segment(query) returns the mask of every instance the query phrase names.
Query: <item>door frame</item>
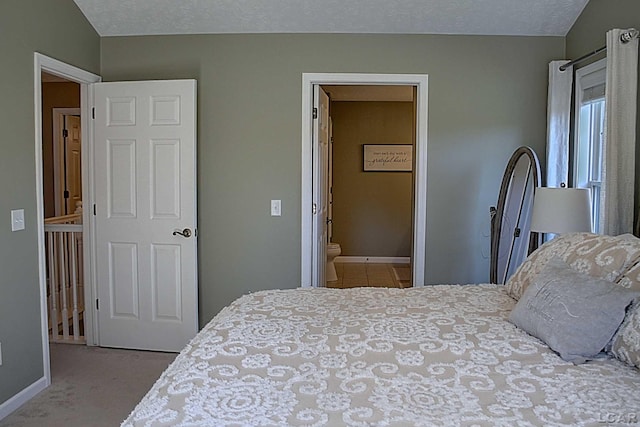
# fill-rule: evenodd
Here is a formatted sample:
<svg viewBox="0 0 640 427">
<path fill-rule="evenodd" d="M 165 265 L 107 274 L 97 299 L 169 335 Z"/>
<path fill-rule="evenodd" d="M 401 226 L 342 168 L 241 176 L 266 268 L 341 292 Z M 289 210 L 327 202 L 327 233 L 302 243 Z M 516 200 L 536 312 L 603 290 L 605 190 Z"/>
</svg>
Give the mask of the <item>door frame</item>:
<svg viewBox="0 0 640 427">
<path fill-rule="evenodd" d="M 102 81 L 101 77 L 92 73 L 39 53 L 34 52 L 34 121 L 35 149 L 36 217 L 38 252 L 38 271 L 40 291 L 41 325 L 43 357 L 43 369 L 47 387 L 51 382 L 47 311 L 46 268 L 44 224 L 43 174 L 42 159 L 42 86 L 41 75 L 43 71 L 76 83 L 80 84 L 80 102 L 82 142 L 82 163 L 83 201 L 87 201 L 83 210 L 83 243 L 85 306 L 85 336 L 87 345 L 97 345 L 95 329 L 96 323 L 94 305 L 86 302 L 93 301 L 95 281 L 93 277 L 93 235 L 92 218 L 89 207 L 93 205 L 92 192 L 93 184 L 92 175 L 88 166 L 93 155 L 92 126 L 91 115 L 92 95 L 88 85 Z"/>
<path fill-rule="evenodd" d="M 428 74 L 375 74 L 353 73 L 302 73 L 302 116 L 301 217 L 301 287 L 318 287 L 318 283 L 313 283 L 312 273 L 313 263 L 313 245 L 316 240 L 313 229 L 313 202 L 314 198 L 313 179 L 313 120 L 312 116 L 313 106 L 313 85 L 399 85 L 416 87 L 416 136 L 414 181 L 413 212 L 412 283 L 414 287 L 424 286 L 426 242 L 427 152 L 428 92 Z"/>
<path fill-rule="evenodd" d="M 64 140 L 62 133 L 65 123 L 60 123 L 69 115 L 74 115 L 82 117 L 81 108 L 53 108 L 53 115 L 52 119 L 53 131 L 52 143 L 53 147 L 53 160 L 54 182 L 54 193 L 55 215 L 60 216 L 64 207 L 65 201 L 59 198 L 62 189 L 63 181 L 62 177 L 64 172 L 63 161 L 64 152 L 63 148 Z"/>
</svg>

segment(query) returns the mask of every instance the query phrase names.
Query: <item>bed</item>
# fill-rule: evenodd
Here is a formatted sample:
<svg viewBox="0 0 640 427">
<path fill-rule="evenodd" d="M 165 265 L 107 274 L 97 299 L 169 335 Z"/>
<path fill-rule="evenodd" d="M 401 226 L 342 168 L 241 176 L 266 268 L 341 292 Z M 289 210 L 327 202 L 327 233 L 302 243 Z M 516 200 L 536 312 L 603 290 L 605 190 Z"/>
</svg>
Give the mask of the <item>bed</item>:
<svg viewBox="0 0 640 427">
<path fill-rule="evenodd" d="M 504 426 L 640 424 L 640 307 L 633 289 L 640 290 L 640 281 L 634 281 L 640 268 L 640 240 L 580 234 L 547 243 L 529 257 L 507 285 L 442 285 L 404 289 L 373 288 L 268 290 L 245 295 L 221 311 L 177 357 L 125 421 L 122 426 L 210 426 L 339 425 L 354 426 L 469 425 Z M 623 316 L 604 350 L 582 363 L 564 360 L 544 342 L 514 325 L 510 316 L 530 285 L 532 289 L 553 258 L 560 258 L 574 271 L 606 281 L 629 292 L 631 302 L 624 305 Z"/>
</svg>

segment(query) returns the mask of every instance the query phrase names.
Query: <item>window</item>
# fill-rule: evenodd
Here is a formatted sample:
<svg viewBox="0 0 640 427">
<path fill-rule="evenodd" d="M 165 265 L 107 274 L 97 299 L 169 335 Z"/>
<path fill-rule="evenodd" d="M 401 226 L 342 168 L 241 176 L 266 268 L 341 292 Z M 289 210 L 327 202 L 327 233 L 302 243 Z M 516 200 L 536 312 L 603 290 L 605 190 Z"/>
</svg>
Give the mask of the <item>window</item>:
<svg viewBox="0 0 640 427">
<path fill-rule="evenodd" d="M 602 177 L 602 158 L 604 138 L 605 104 L 606 58 L 580 69 L 576 73 L 574 158 L 574 187 L 591 188 L 592 208 L 592 230 L 597 233 L 601 233 L 600 216 L 600 200 Z"/>
</svg>

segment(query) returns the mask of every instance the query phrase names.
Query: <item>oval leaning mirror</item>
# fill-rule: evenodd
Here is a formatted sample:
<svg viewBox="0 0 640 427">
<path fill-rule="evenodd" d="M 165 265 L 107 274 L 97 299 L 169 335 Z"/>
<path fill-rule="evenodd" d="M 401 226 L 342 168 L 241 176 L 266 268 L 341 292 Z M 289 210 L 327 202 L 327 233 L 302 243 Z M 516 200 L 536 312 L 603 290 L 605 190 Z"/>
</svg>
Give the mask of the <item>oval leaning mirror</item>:
<svg viewBox="0 0 640 427">
<path fill-rule="evenodd" d="M 498 197 L 497 206 L 491 208 L 491 252 L 490 279 L 491 283 L 504 284 L 529 254 L 539 246 L 539 234 L 530 232 L 530 226 L 534 192 L 540 183 L 540 168 L 538 159 L 534 151 L 528 147 L 520 147 L 512 155 L 505 170 Z"/>
</svg>

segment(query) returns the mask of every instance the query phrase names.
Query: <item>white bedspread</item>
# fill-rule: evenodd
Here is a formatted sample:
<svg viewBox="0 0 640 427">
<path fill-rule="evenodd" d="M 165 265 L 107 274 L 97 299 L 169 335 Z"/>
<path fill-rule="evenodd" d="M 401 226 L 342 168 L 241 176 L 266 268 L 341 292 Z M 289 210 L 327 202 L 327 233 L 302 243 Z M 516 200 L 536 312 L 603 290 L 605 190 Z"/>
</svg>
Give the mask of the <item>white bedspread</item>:
<svg viewBox="0 0 640 427">
<path fill-rule="evenodd" d="M 640 371 L 609 357 L 577 366 L 563 361 L 540 341 L 519 330 L 506 320 L 515 303 L 500 285 L 443 285 L 422 288 L 396 289 L 375 288 L 337 289 L 303 289 L 259 292 L 240 298 L 215 317 L 178 356 L 122 425 L 129 426 L 209 426 L 235 425 L 252 426 L 296 425 L 367 426 L 456 425 L 505 426 L 603 425 L 607 423 L 640 423 Z"/>
</svg>

